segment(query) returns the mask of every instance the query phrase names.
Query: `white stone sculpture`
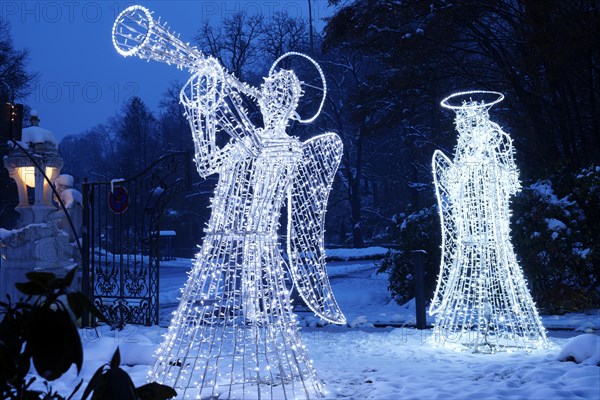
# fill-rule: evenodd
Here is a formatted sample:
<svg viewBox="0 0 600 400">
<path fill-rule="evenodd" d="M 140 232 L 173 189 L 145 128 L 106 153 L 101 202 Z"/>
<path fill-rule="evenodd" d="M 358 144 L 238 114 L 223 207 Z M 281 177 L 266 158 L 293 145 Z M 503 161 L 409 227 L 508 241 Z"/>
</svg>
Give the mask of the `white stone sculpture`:
<svg viewBox="0 0 600 400">
<path fill-rule="evenodd" d="M 155 23 L 147 9 L 136 6 L 127 9 L 117 18 L 113 31 L 114 45 L 121 54 L 170 63 L 190 70 L 193 74 L 180 93 L 192 131 L 196 153 L 195 160 L 200 176 L 219 174 L 219 179 L 211 205 L 212 211 L 203 242 L 164 341 L 157 354 L 157 360 L 148 378 L 175 387 L 180 398 L 306 398 L 323 396 L 323 389 L 301 338 L 291 303 L 287 276 L 288 271 L 297 290 L 308 306 L 323 319 L 335 323 L 344 323 L 345 319 L 334 299 L 326 273 L 323 243 L 324 221 L 327 199 L 342 153 L 342 144 L 337 134 L 329 133 L 301 142 L 285 133 L 290 120 L 311 121 L 317 116 L 303 120 L 295 112 L 303 91 L 301 83 L 293 71 L 277 69 L 278 59 L 261 87 L 255 88 L 241 82 L 226 72 L 217 61 L 182 43 L 163 27 Z M 287 208 L 287 262 L 283 259 L 279 234 L 281 210 Z M 245 107 L 248 100 L 257 104 L 262 116 L 263 126 L 256 126 Z M 292 55 L 304 57 L 318 69 L 325 90 L 325 79 L 316 61 L 297 53 Z M 221 144 L 217 138 L 225 133 L 228 137 L 227 144 Z M 317 114 L 323 104 L 324 92 Z"/>
<path fill-rule="evenodd" d="M 76 240 L 81 236 L 82 222 L 82 205 L 83 201 L 81 192 L 74 188 L 74 180 L 73 176 L 66 174 L 62 174 L 57 177 L 54 182 L 57 194 L 60 198 L 65 207 L 66 211 L 61 209 L 54 212 L 49 215 L 49 220 L 57 220 L 58 227 L 69 234 L 69 240 L 72 242 Z M 74 232 L 66 217 L 66 213 L 68 213 L 75 230 Z"/>
<path fill-rule="evenodd" d="M 520 188 L 512 140 L 496 123 L 490 121 L 488 111 L 491 106 L 503 100 L 504 96 L 498 92 L 472 91 L 454 94 L 443 100 L 441 105 L 456 112 L 455 124 L 459 134 L 453 161 L 436 149 L 433 158 L 433 171 L 442 227 L 442 257 L 437 286 L 429 311 L 435 318 L 434 339 L 441 344 L 454 343 L 469 347 L 476 352 L 495 352 L 502 349 L 519 348 L 531 349 L 547 345 L 545 332 L 512 247 L 510 235 L 510 199 Z"/>
</svg>

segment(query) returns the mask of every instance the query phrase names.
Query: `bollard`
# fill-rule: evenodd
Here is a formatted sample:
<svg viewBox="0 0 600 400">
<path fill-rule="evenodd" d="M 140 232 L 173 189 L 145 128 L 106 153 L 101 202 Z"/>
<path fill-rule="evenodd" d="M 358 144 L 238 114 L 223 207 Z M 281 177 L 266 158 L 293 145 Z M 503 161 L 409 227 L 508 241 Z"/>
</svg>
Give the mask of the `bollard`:
<svg viewBox="0 0 600 400">
<path fill-rule="evenodd" d="M 415 250 L 413 253 L 414 277 L 415 291 L 416 326 L 417 329 L 426 329 L 426 309 L 425 300 L 424 277 L 424 268 L 423 257 L 427 254 L 425 250 Z"/>
</svg>

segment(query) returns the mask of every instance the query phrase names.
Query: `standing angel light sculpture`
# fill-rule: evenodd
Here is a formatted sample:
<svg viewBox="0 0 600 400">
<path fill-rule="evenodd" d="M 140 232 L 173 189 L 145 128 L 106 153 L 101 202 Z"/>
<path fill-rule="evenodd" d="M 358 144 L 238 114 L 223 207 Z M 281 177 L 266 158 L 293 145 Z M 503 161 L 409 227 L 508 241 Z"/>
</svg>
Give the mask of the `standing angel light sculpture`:
<svg viewBox="0 0 600 400">
<path fill-rule="evenodd" d="M 184 44 L 152 19 L 149 10 L 133 5 L 118 16 L 113 29 L 114 45 L 120 54 L 165 62 L 189 69 L 193 74 L 181 91 L 180 98 L 191 126 L 196 152 L 195 161 L 200 176 L 218 174 L 219 178 L 211 204 L 212 211 L 202 246 L 182 293 L 181 300 L 148 378 L 174 387 L 182 398 L 300 398 L 321 397 L 324 391 L 301 339 L 286 283 L 286 274 L 288 270 L 299 293 L 309 307 L 322 318 L 333 323 L 344 323 L 345 319 L 333 296 L 326 272 L 323 242 L 325 209 L 329 193 L 342 153 L 342 142 L 336 134 L 329 133 L 301 142 L 285 132 L 291 118 L 307 123 L 316 117 L 324 103 L 325 79 L 316 61 L 299 53 L 287 54 L 277 60 L 260 88 L 253 88 L 227 73 L 217 61 Z M 295 111 L 303 92 L 301 83 L 291 70 L 275 69 L 282 58 L 290 55 L 303 56 L 316 67 L 323 84 L 323 98 L 315 116 L 302 120 Z M 281 212 L 287 200 L 288 228 L 287 244 L 288 268 L 282 257 L 277 234 Z M 265 126 L 257 128 L 249 118 L 244 99 L 257 102 Z M 220 145 L 217 138 L 221 132 L 229 136 L 228 144 Z"/>
<path fill-rule="evenodd" d="M 491 106 L 503 100 L 504 96 L 498 92 L 472 91 L 454 94 L 443 100 L 440 105 L 456 112 L 455 124 L 459 134 L 453 162 L 437 149 L 434 154 L 432 164 L 442 228 L 442 259 L 437 285 L 429 312 L 435 316 L 434 339 L 443 343 L 457 343 L 472 348 L 474 352 L 495 352 L 502 349 L 519 348 L 531 349 L 546 345 L 547 341 L 544 329 L 515 256 L 510 237 L 510 199 L 520 188 L 511 138 L 495 123 L 490 121 L 488 111 Z M 471 100 L 477 95 L 482 101 Z"/>
</svg>

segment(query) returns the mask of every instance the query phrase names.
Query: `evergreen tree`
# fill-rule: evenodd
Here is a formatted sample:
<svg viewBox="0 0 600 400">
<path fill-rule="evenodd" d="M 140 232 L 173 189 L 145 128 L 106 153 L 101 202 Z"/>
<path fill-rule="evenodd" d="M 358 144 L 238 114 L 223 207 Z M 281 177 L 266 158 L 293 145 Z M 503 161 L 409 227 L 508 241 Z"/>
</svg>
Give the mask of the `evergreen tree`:
<svg viewBox="0 0 600 400">
<path fill-rule="evenodd" d="M 8 21 L 0 19 L 0 104 L 22 101 L 30 92 L 34 83 L 37 78 L 37 74 L 27 71 L 27 65 L 29 54 L 28 50 L 24 49 L 19 50 L 14 48 Z M 13 180 L 9 178 L 8 171 L 0 164 L 0 228 L 13 228 L 18 218 L 18 213 L 13 209 L 18 203 L 17 189 Z M 0 141 L 0 160 L 8 153 L 9 147 Z"/>
</svg>

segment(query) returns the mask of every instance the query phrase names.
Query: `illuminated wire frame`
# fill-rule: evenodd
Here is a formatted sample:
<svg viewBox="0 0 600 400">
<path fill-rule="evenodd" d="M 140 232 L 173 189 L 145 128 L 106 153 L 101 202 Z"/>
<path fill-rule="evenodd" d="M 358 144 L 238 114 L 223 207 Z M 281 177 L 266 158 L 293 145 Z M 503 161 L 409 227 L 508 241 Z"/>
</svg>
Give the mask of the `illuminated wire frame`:
<svg viewBox="0 0 600 400">
<path fill-rule="evenodd" d="M 287 52 L 278 58 L 273 64 L 269 72 L 269 75 L 272 75 L 277 65 L 284 59 L 292 56 L 296 56 L 304 58 L 310 62 L 316 69 L 319 74 L 321 80 L 322 86 L 321 88 L 310 86 L 323 92 L 319 106 L 317 110 L 314 115 L 309 118 L 303 119 L 295 112 L 293 118 L 297 120 L 302 123 L 309 123 L 314 121 L 319 115 L 324 105 L 326 97 L 327 86 L 326 85 L 326 80 L 323 72 L 319 65 L 315 60 L 308 56 L 302 53 L 296 52 Z"/>
<path fill-rule="evenodd" d="M 437 149 L 434 154 L 432 165 L 442 225 L 442 257 L 437 286 L 429 311 L 435 318 L 434 341 L 446 345 L 455 344 L 469 347 L 475 352 L 493 352 L 515 348 L 531 349 L 547 345 L 546 334 L 515 255 L 510 238 L 510 199 L 520 188 L 512 140 L 496 123 L 489 121 L 488 109 L 503 99 L 503 94 L 495 92 L 473 91 L 454 94 L 443 100 L 441 105 L 456 112 L 455 124 L 459 134 L 453 162 Z"/>
<path fill-rule="evenodd" d="M 180 398 L 267 398 L 288 399 L 320 397 L 325 394 L 300 336 L 296 318 L 292 311 L 287 273 L 308 306 L 323 319 L 335 323 L 346 322 L 333 296 L 326 271 L 323 240 L 326 203 L 342 153 L 342 142 L 335 133 L 327 133 L 303 142 L 286 134 L 286 130 L 302 95 L 301 83 L 292 70 L 272 70 L 260 88 L 252 88 L 224 71 L 217 61 L 182 43 L 152 19 L 147 9 L 135 6 L 124 11 L 117 19 L 113 31 L 114 44 L 125 55 L 131 54 L 188 68 L 194 73 L 182 90 L 180 97 L 192 130 L 196 153 L 195 160 L 200 176 L 218 174 L 219 178 L 211 204 L 212 213 L 205 231 L 205 237 L 164 340 L 157 353 L 157 359 L 148 379 L 175 387 Z M 287 205 L 288 230 L 287 245 L 288 263 L 284 261 L 278 234 L 281 211 Z M 250 119 L 244 105 L 245 99 L 257 102 L 263 117 L 263 127 L 256 127 Z M 224 133 L 230 139 L 223 146 L 217 139 Z"/>
</svg>

